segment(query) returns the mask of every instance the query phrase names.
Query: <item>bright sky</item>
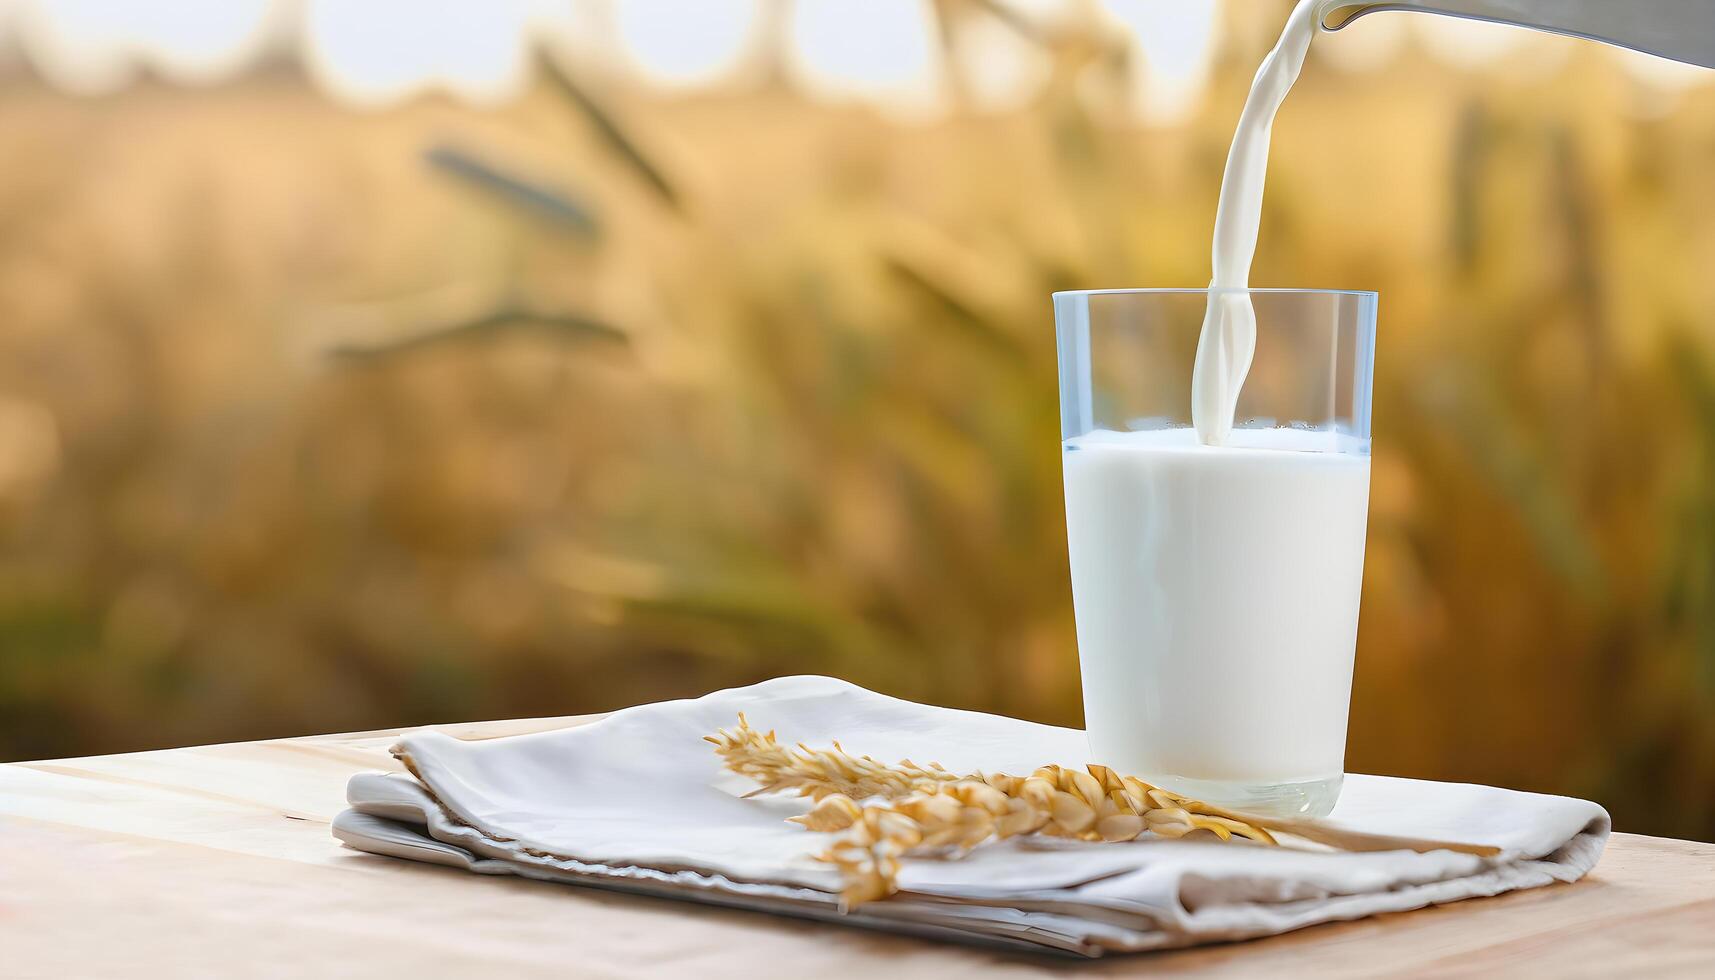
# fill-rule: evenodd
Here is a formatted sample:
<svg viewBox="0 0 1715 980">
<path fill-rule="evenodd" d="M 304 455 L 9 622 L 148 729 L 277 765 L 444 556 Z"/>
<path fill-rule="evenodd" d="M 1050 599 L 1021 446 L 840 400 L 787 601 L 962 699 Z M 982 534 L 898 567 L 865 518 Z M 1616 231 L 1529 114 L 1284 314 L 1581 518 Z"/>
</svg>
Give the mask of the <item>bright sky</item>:
<svg viewBox="0 0 1715 980">
<path fill-rule="evenodd" d="M 0 0 L 0 49 L 21 52 L 27 64 L 68 93 L 97 94 L 123 88 L 145 67 L 182 84 L 207 84 L 233 77 L 271 49 L 296 50 L 316 81 L 335 97 L 362 106 L 387 105 L 429 90 L 444 90 L 479 103 L 512 98 L 527 82 L 528 50 L 540 44 L 572 63 L 594 61 L 666 88 L 695 89 L 744 78 L 773 37 L 790 78 L 812 97 L 835 102 L 861 101 L 906 118 L 934 117 L 955 74 L 980 106 L 1003 109 L 1028 100 L 1047 74 L 1040 52 L 999 19 L 982 14 L 945 45 L 928 0 L 787 0 L 782 20 L 771 33 L 762 0 Z M 1135 48 L 1132 104 L 1144 123 L 1170 124 L 1197 110 L 1224 18 L 1220 0 L 1096 0 L 1095 6 L 1116 36 Z M 1314 54 L 1346 72 L 1377 72 L 1407 43 L 1414 43 L 1456 71 L 1541 70 L 1558 65 L 1578 43 L 1505 27 L 1427 16 L 1380 13 L 1317 43 Z M 1639 55 L 1621 61 L 1642 85 L 1669 95 L 1715 74 Z M 1000 0 L 1034 21 L 1051 23 L 1078 5 L 1070 0 Z"/>
</svg>

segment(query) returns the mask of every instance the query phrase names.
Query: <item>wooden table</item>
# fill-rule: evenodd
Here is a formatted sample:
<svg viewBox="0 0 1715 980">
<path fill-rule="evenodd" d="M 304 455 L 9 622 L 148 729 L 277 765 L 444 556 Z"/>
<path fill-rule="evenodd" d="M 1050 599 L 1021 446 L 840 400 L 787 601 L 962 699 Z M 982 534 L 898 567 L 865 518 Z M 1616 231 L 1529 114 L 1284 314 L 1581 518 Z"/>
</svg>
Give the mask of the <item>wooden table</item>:
<svg viewBox="0 0 1715 980">
<path fill-rule="evenodd" d="M 1081 963 L 953 946 L 793 920 L 511 878 L 494 878 L 358 853 L 339 846 L 328 833 L 350 773 L 396 767 L 386 752 L 398 731 L 297 738 L 0 766 L 0 977 L 495 975 L 734 977 L 877 975 L 889 978 L 1133 972 L 1162 976 L 1490 976 L 1500 973 L 1606 977 L 1628 975 L 1715 977 L 1715 845 L 1617 833 L 1593 875 L 1578 883 L 1312 929 L 1260 941 Z M 575 725 L 585 719 L 563 718 L 438 726 L 459 738 L 485 738 Z"/>
</svg>

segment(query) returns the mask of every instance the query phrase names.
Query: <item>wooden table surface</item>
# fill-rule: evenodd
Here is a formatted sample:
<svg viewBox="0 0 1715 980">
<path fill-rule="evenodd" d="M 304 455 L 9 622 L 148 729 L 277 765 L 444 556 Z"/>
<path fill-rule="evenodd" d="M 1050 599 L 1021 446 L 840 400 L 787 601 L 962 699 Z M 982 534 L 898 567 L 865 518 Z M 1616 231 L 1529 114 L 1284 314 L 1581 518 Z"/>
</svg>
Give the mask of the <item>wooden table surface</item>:
<svg viewBox="0 0 1715 980">
<path fill-rule="evenodd" d="M 328 823 L 343 806 L 345 780 L 356 771 L 397 768 L 386 752 L 398 731 L 308 737 L 0 766 L 0 977 L 497 975 L 735 977 L 878 975 L 895 978 L 1127 972 L 1164 976 L 1488 976 L 1497 975 L 1715 977 L 1715 845 L 1616 833 L 1595 872 L 1582 882 L 1305 930 L 1266 940 L 1081 963 L 946 945 L 776 917 L 512 878 L 493 878 L 350 851 L 331 838 Z M 436 726 L 458 737 L 483 738 L 569 726 L 578 718 Z"/>
</svg>

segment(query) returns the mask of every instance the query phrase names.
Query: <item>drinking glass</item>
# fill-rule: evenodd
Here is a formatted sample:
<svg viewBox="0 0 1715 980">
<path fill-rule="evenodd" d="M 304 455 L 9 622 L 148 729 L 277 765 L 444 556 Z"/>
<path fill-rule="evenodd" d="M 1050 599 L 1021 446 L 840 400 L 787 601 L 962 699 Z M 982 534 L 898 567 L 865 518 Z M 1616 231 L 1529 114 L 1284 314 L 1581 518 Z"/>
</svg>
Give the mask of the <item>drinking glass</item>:
<svg viewBox="0 0 1715 980">
<path fill-rule="evenodd" d="M 1092 760 L 1208 803 L 1273 816 L 1322 816 L 1332 810 L 1342 783 L 1368 504 L 1371 396 L 1377 297 L 1373 292 L 1297 289 L 1130 289 L 1055 292 L 1068 543 L 1086 722 Z M 1257 316 L 1254 357 L 1238 397 L 1233 429 L 1224 446 L 1202 445 L 1191 425 L 1193 363 L 1206 308 L 1213 293 L 1246 292 Z"/>
</svg>

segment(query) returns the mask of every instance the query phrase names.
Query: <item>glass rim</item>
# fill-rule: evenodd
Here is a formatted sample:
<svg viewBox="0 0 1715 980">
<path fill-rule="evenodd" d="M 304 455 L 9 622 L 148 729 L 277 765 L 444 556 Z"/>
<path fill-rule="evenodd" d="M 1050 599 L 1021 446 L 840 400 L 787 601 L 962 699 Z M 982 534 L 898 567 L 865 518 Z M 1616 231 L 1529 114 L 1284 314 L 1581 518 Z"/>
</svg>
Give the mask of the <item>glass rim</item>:
<svg viewBox="0 0 1715 980">
<path fill-rule="evenodd" d="M 1212 293 L 1286 294 L 1369 297 L 1373 299 L 1379 296 L 1378 292 L 1369 290 L 1314 288 L 1242 287 L 1146 287 L 1064 290 L 1052 292 L 1052 297 L 1087 297 L 1097 295 L 1182 295 L 1197 294 L 1206 295 Z"/>
</svg>

